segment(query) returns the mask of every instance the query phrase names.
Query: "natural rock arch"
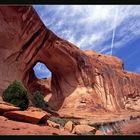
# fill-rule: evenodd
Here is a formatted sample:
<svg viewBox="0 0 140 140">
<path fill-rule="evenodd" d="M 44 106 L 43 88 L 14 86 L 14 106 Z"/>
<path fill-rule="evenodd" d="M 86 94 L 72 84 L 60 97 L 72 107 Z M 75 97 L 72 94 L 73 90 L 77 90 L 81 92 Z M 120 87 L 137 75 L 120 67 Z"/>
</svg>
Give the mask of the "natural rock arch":
<svg viewBox="0 0 140 140">
<path fill-rule="evenodd" d="M 0 7 L 1 15 L 1 23 L 3 23 L 4 29 L 8 32 L 2 32 L 1 34 L 3 41 L 4 39 L 5 44 L 1 47 L 3 51 L 7 50 L 8 53 L 5 53 L 5 58 L 2 54 L 4 64 L 8 72 L 7 77 L 9 77 L 3 88 L 5 88 L 9 83 L 15 79 L 21 80 L 28 88 L 35 79 L 34 73 L 32 69 L 36 62 L 40 61 L 44 63 L 48 67 L 52 73 L 52 87 L 54 98 L 51 102 L 54 102 L 56 96 L 58 102 L 62 100 L 67 96 L 74 91 L 76 87 L 79 83 L 84 84 L 90 84 L 92 79 L 88 76 L 88 72 L 91 68 L 91 65 L 87 56 L 78 48 L 69 42 L 62 39 L 56 36 L 53 32 L 46 28 L 32 7 L 28 6 L 20 6 L 15 7 L 11 6 L 11 7 Z M 8 12 L 8 15 L 3 14 Z M 14 34 L 13 38 L 10 37 Z M 4 77 L 3 80 L 7 79 Z M 58 107 L 57 102 L 56 105 Z M 9 38 L 6 37 L 9 36 Z M 30 92 L 30 87 L 29 89 Z"/>
<path fill-rule="evenodd" d="M 123 65 L 122 61 L 115 57 L 97 54 L 96 52 L 92 51 L 83 51 L 81 50 L 73 44 L 58 37 L 53 32 L 46 28 L 38 16 L 34 9 L 30 6 L 2 6 L 0 9 L 0 26 L 1 24 L 0 33 L 0 65 L 1 69 L 0 74 L 0 87 L 1 92 L 8 86 L 10 82 L 14 81 L 15 79 L 20 80 L 26 85 L 31 96 L 33 90 L 37 84 L 38 81 L 35 78 L 33 69 L 32 69 L 36 62 L 41 61 L 49 68 L 52 73 L 51 84 L 51 91 L 46 88 L 49 92 L 52 92 L 52 95 L 49 101 L 51 107 L 56 110 L 71 108 L 75 110 L 79 110 L 84 111 L 89 110 L 95 111 L 99 110 L 104 111 L 119 111 L 126 108 L 125 103 L 128 96 L 132 94 L 135 97 L 139 96 L 140 92 L 140 75 L 132 73 L 126 72 L 123 69 Z"/>
</svg>

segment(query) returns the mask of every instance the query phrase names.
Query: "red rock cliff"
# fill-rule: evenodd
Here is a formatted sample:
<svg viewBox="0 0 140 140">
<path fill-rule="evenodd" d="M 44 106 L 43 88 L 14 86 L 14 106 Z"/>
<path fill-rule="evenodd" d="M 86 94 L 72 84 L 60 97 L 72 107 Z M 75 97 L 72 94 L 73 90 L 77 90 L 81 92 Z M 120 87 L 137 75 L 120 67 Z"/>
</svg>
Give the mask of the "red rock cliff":
<svg viewBox="0 0 140 140">
<path fill-rule="evenodd" d="M 125 109 L 134 109 L 139 110 L 140 108 L 138 104 L 134 106 L 134 102 L 139 101 L 140 91 L 140 75 L 134 73 L 128 72 L 123 71 L 123 62 L 116 57 L 98 54 L 93 51 L 83 51 L 81 50 L 73 44 L 60 38 L 51 31 L 46 27 L 44 25 L 35 11 L 31 6 L 1 6 L 0 9 L 0 68 L 1 66 L 0 75 L 0 93 L 15 79 L 20 80 L 25 84 L 29 91 L 30 95 L 36 88 L 40 88 L 41 82 L 37 82 L 33 69 L 34 65 L 38 62 L 43 62 L 48 68 L 52 72 L 51 85 L 51 90 L 52 94 L 49 100 L 49 104 L 52 108 L 56 110 L 60 110 L 69 108 L 73 108 L 74 110 L 89 111 L 98 111 L 96 110 L 107 111 L 109 110 L 114 111 L 119 111 Z M 46 89 L 46 95 L 48 94 Z"/>
</svg>

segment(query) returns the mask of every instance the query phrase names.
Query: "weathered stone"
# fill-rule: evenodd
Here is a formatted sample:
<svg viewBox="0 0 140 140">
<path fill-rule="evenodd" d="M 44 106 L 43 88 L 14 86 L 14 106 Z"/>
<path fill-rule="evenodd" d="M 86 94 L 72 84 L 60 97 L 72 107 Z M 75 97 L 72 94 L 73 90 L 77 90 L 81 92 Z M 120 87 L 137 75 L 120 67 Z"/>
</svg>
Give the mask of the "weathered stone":
<svg viewBox="0 0 140 140">
<path fill-rule="evenodd" d="M 122 125 L 120 129 L 120 135 L 140 135 L 140 121 L 138 120 L 133 120 L 128 123 Z"/>
<path fill-rule="evenodd" d="M 114 135 L 114 133 L 115 133 L 113 129 L 109 130 L 105 133 L 108 135 Z"/>
<path fill-rule="evenodd" d="M 10 119 L 18 121 L 27 122 L 35 124 L 39 123 L 40 121 L 44 121 L 44 123 L 47 119 L 48 117 L 49 119 L 49 114 L 45 112 L 35 111 L 29 110 L 27 111 L 12 111 L 6 112 L 5 111 L 4 116 Z"/>
<path fill-rule="evenodd" d="M 72 121 L 69 121 L 65 124 L 64 129 L 70 132 L 72 132 L 72 131 L 74 127 L 74 125 Z"/>
<path fill-rule="evenodd" d="M 3 114 L 4 112 L 13 111 L 17 111 L 21 109 L 19 107 L 15 107 L 15 106 L 9 103 L 5 102 L 0 102 L 0 114 Z"/>
<path fill-rule="evenodd" d="M 73 130 L 72 133 L 77 134 L 83 134 L 90 133 L 90 132 L 94 134 L 95 134 L 96 130 L 97 129 L 88 125 L 76 125 Z"/>
<path fill-rule="evenodd" d="M 54 122 L 49 120 L 47 120 L 46 124 L 51 127 L 56 128 L 60 129 L 58 128 L 60 128 L 60 124 Z"/>
<path fill-rule="evenodd" d="M 96 135 L 105 135 L 102 131 L 98 130 L 97 130 L 95 134 Z"/>
<path fill-rule="evenodd" d="M 72 135 L 67 131 L 61 130 L 47 126 L 41 126 L 28 123 L 15 121 L 11 120 L 6 120 L 8 119 L 2 116 L 0 116 L 0 135 L 40 135 L 38 136 L 43 135 L 51 135 L 55 134 L 60 135 Z"/>
</svg>

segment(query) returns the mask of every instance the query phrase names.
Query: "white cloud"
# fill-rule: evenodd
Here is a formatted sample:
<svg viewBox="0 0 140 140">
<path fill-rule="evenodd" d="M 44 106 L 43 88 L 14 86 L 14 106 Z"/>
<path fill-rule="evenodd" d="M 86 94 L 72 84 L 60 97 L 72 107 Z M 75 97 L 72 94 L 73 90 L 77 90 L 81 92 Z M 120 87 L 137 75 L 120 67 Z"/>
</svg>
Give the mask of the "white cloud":
<svg viewBox="0 0 140 140">
<path fill-rule="evenodd" d="M 105 46 L 111 47 L 111 40 L 112 32 L 115 27 L 114 26 L 114 20 L 116 11 L 117 11 L 116 24 L 116 33 L 114 37 L 114 46 L 112 47 L 121 47 L 125 44 L 131 40 L 136 36 L 140 35 L 140 6 L 138 5 L 49 5 L 45 6 L 41 6 L 43 10 L 38 10 L 37 11 L 45 24 L 45 25 L 61 37 L 69 41 L 70 41 L 78 46 L 82 49 L 89 49 L 91 48 L 96 49 L 100 52 L 105 49 L 109 49 L 108 48 L 104 48 L 101 44 L 108 39 L 110 39 L 110 43 L 109 41 L 107 46 L 106 44 Z M 139 17 L 139 19 L 134 19 L 129 22 L 130 21 L 128 20 L 135 16 Z M 120 40 L 116 42 L 116 37 L 120 37 Z M 37 9 L 37 6 L 33 6 L 36 8 Z"/>
<path fill-rule="evenodd" d="M 115 51 L 120 49 L 133 40 L 139 38 L 140 34 L 140 5 L 45 5 L 37 6 L 38 5 L 34 6 L 40 17 L 46 26 L 59 36 L 73 43 L 79 47 L 84 50 L 91 49 L 96 50 L 97 52 L 109 54 L 111 53 L 111 47 L 113 31 L 116 28 L 113 41 L 113 53 L 114 55 Z M 115 19 L 115 14 L 117 11 L 116 17 L 116 21 L 114 21 Z M 135 54 L 130 54 L 130 57 Z M 43 69 L 39 68 L 40 72 Z M 124 60 L 129 58 L 126 57 Z"/>
</svg>

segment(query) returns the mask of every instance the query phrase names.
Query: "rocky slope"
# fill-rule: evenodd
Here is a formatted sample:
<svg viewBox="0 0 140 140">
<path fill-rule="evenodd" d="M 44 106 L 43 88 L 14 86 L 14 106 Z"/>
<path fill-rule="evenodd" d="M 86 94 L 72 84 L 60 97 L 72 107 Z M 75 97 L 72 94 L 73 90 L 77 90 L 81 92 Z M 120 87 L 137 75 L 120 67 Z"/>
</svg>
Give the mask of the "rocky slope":
<svg viewBox="0 0 140 140">
<path fill-rule="evenodd" d="M 86 119 L 70 118 L 55 117 L 47 112 L 40 109 L 41 108 L 30 107 L 26 110 L 22 111 L 17 107 L 15 107 L 11 104 L 4 102 L 0 102 L 0 134 L 3 135 L 139 135 L 140 133 L 139 125 L 140 115 L 136 112 L 128 118 L 128 114 L 124 113 L 126 114 L 121 113 L 121 115 L 117 114 L 105 114 L 100 116 L 100 118 L 97 114 L 92 117 L 91 122 L 89 120 L 85 120 L 90 118 L 88 116 Z"/>
<path fill-rule="evenodd" d="M 118 112 L 124 110 L 140 110 L 140 75 L 130 72 L 126 72 L 123 68 L 123 62 L 119 59 L 115 57 L 106 55 L 99 54 L 92 50 L 84 51 L 81 50 L 73 44 L 65 40 L 60 38 L 47 28 L 40 19 L 34 9 L 30 6 L 0 6 L 0 77 L 0 93 L 2 94 L 3 90 L 12 82 L 16 79 L 22 81 L 28 89 L 30 98 L 33 91 L 37 90 L 41 90 L 43 94 L 48 101 L 50 106 L 55 110 L 64 111 L 66 110 L 69 113 L 73 111 L 86 112 L 99 112 L 114 111 Z M 38 62 L 43 62 L 48 68 L 52 72 L 52 76 L 49 82 L 46 81 L 46 85 L 35 77 L 33 69 L 34 65 Z M 49 84 L 51 86 L 46 86 Z"/>
<path fill-rule="evenodd" d="M 3 135 L 69 135 L 71 134 L 67 131 L 61 130 L 56 128 L 50 127 L 46 125 L 47 126 L 41 126 L 33 124 L 20 122 L 11 120 L 9 120 L 6 118 L 2 116 L 0 116 L 0 134 Z"/>
</svg>

